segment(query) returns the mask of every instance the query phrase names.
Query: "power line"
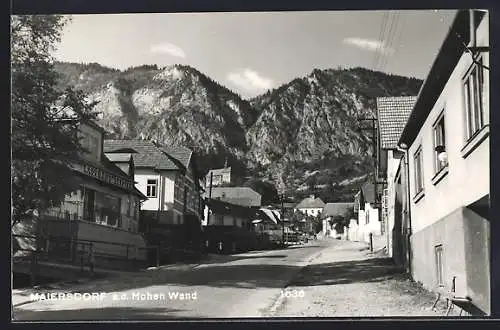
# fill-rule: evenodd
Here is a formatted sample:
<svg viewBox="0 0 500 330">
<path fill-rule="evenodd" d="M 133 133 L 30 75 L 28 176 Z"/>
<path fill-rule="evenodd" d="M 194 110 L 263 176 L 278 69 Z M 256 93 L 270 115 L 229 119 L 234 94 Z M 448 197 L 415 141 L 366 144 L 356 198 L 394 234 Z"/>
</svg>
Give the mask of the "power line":
<svg viewBox="0 0 500 330">
<path fill-rule="evenodd" d="M 377 66 L 380 55 L 382 43 L 383 33 L 384 33 L 387 22 L 388 16 L 388 12 L 386 11 L 383 16 L 381 27 L 379 34 L 378 40 L 376 40 L 380 42 L 380 44 L 377 50 L 374 55 L 373 68 L 375 71 L 377 68 Z"/>
<path fill-rule="evenodd" d="M 389 13 L 389 17 L 390 23 L 388 23 L 384 32 L 384 35 L 381 41 L 381 48 L 382 46 L 379 56 L 379 61 L 377 65 L 377 70 L 381 72 L 383 62 L 385 58 L 385 53 L 387 45 L 388 37 L 389 39 L 394 23 L 394 17 L 392 9 Z"/>
<path fill-rule="evenodd" d="M 386 46 L 388 50 L 392 49 L 394 40 L 394 38 L 398 29 L 400 13 L 396 12 L 392 23 L 390 32 L 388 42 Z M 382 71 L 387 68 L 386 67 L 389 60 L 389 52 L 386 52 L 385 56 L 383 59 L 380 71 Z"/>
</svg>

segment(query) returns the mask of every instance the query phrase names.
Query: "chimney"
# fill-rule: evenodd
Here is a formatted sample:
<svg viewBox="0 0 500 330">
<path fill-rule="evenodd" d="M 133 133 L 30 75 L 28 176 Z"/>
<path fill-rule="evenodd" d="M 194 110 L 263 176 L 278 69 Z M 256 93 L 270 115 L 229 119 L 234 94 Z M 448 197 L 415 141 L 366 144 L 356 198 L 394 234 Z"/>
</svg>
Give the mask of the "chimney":
<svg viewBox="0 0 500 330">
<path fill-rule="evenodd" d="M 315 195 L 313 194 L 311 194 L 310 197 L 311 199 L 315 199 Z"/>
</svg>

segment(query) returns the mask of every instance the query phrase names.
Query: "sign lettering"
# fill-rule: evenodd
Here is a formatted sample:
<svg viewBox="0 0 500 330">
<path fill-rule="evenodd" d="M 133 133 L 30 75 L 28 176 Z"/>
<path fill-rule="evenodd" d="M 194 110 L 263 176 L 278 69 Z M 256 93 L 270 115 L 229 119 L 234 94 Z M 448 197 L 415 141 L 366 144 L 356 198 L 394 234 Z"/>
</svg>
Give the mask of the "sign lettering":
<svg viewBox="0 0 500 330">
<path fill-rule="evenodd" d="M 115 175 L 102 170 L 92 166 L 85 164 L 84 167 L 84 173 L 91 177 L 96 178 L 104 182 L 119 186 L 125 189 L 132 190 L 133 186 L 132 182 L 123 179 Z"/>
</svg>

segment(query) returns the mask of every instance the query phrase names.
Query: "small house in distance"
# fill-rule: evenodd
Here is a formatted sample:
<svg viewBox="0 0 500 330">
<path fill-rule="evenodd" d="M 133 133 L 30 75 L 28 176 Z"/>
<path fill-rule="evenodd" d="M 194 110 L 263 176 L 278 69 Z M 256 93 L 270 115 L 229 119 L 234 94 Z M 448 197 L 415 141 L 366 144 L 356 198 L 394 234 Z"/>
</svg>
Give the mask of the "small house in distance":
<svg viewBox="0 0 500 330">
<path fill-rule="evenodd" d="M 350 239 L 355 240 L 369 242 L 369 237 L 370 233 L 374 235 L 381 235 L 382 230 L 380 221 L 379 212 L 376 202 L 376 195 L 377 191 L 373 182 L 368 181 L 362 185 L 359 191 L 355 196 L 354 209 L 354 213 L 357 214 L 358 222 L 357 233 Z"/>
<path fill-rule="evenodd" d="M 336 202 L 338 203 L 327 203 L 323 209 L 321 214 L 322 222 L 322 231 L 323 235 L 333 237 L 337 234 L 337 230 L 335 229 L 335 225 L 330 225 L 330 223 L 334 221 L 337 217 L 344 217 L 351 213 L 354 206 L 354 203 Z M 347 218 L 346 225 L 348 225 L 350 219 Z"/>
<path fill-rule="evenodd" d="M 207 187 L 211 187 L 209 186 L 215 187 L 223 185 L 227 185 L 231 184 L 231 167 L 223 167 L 225 168 L 217 169 L 210 169 L 205 177 L 205 186 Z"/>
<path fill-rule="evenodd" d="M 208 190 L 205 194 L 206 196 L 210 195 L 211 199 L 219 200 L 238 205 L 250 207 L 261 207 L 261 195 L 252 189 L 248 187 L 213 187 L 212 189 L 208 188 L 206 189 Z"/>
<path fill-rule="evenodd" d="M 308 197 L 305 198 L 295 206 L 294 211 L 299 211 L 306 215 L 313 216 L 318 216 L 323 210 L 326 204 L 318 197 L 316 197 L 313 194 Z"/>
</svg>

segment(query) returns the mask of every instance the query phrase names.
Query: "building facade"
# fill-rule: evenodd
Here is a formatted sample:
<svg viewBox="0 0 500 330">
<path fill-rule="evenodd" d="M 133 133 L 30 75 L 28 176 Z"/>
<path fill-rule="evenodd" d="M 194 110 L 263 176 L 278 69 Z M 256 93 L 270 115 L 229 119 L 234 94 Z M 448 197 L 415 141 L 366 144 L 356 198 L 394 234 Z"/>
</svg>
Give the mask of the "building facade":
<svg viewBox="0 0 500 330">
<path fill-rule="evenodd" d="M 251 207 L 260 207 L 262 197 L 259 193 L 248 187 L 212 187 L 211 192 L 211 199 L 221 200 L 232 204 Z M 207 198 L 210 192 L 206 190 L 205 195 Z M 208 190 L 211 188 L 206 188 Z"/>
<path fill-rule="evenodd" d="M 385 227 L 387 254 L 398 263 L 402 262 L 400 255 L 402 253 L 400 244 L 402 232 L 401 229 L 401 217 L 395 218 L 395 211 L 396 189 L 395 181 L 396 173 L 404 153 L 397 144 L 401 134 L 416 101 L 416 96 L 402 96 L 398 97 L 377 97 L 378 142 L 377 155 L 378 181 L 383 183 L 383 190 L 380 216 L 382 217 L 382 222 Z M 396 245 L 393 244 L 394 236 L 397 243 Z M 395 224 L 396 219 L 400 222 Z"/>
<path fill-rule="evenodd" d="M 352 212 L 348 212 L 353 209 L 354 206 L 353 203 L 326 203 L 326 204 L 321 214 L 323 224 L 322 228 L 322 232 L 324 236 L 328 236 L 335 237 L 338 231 L 335 229 L 335 225 L 330 225 L 330 223 L 334 221 L 337 217 L 345 217 Z M 347 226 L 349 223 L 350 219 L 348 219 Z M 341 231 L 338 232 L 344 232 L 343 230 Z"/>
<path fill-rule="evenodd" d="M 369 242 L 370 238 L 370 234 L 380 236 L 382 232 L 380 217 L 380 211 L 376 202 L 376 188 L 373 182 L 367 182 L 362 185 L 359 191 L 355 196 L 354 208 L 354 212 L 357 217 L 357 231 L 349 236 L 351 240 Z"/>
<path fill-rule="evenodd" d="M 205 247 L 208 251 L 233 253 L 241 251 L 245 251 L 256 247 L 257 243 L 257 239 L 254 228 L 254 221 L 259 215 L 259 208 L 247 206 L 238 205 L 215 199 L 206 200 L 205 206 L 204 235 Z"/>
<path fill-rule="evenodd" d="M 231 183 L 231 167 L 224 167 L 226 168 L 219 169 L 215 169 L 209 170 L 209 171 L 205 177 L 205 186 L 209 188 L 211 183 L 213 187 L 232 184 Z"/>
<path fill-rule="evenodd" d="M 81 184 L 79 189 L 67 196 L 60 206 L 52 208 L 42 213 L 36 225 L 36 232 L 42 246 L 37 247 L 47 252 L 49 256 L 54 253 L 65 254 L 72 259 L 82 253 L 87 255 L 92 252 L 96 266 L 106 267 L 111 264 L 110 258 L 118 261 L 120 267 L 127 267 L 128 262 L 133 260 L 144 261 L 146 257 L 145 240 L 138 230 L 139 213 L 141 201 L 146 199 L 144 195 L 134 187 L 133 166 L 133 159 L 127 159 L 133 173 L 124 171 L 104 155 L 103 150 L 104 130 L 93 122 L 89 121 L 80 123 L 78 133 L 84 147 L 88 150 L 81 155 L 81 160 L 71 165 L 76 176 L 80 178 Z"/>
<path fill-rule="evenodd" d="M 487 11 L 460 11 L 457 15 L 421 89 L 413 110 L 399 140 L 400 146 L 406 148 L 409 178 L 409 203 L 411 230 L 411 269 L 414 279 L 435 290 L 455 290 L 456 295 L 470 298 L 473 305 L 489 315 L 490 311 L 490 276 L 489 187 L 490 183 L 489 132 L 489 27 Z"/>
<path fill-rule="evenodd" d="M 141 140 L 106 140 L 104 146 L 106 153 L 115 155 L 116 158 L 121 155 L 132 154 L 135 160 L 134 175 L 137 189 L 148 198 L 142 205 L 140 231 L 146 234 L 148 238 L 148 244 L 158 244 L 168 246 L 182 246 L 187 240 L 192 241 L 195 237 L 188 234 L 200 231 L 203 214 L 202 189 L 199 183 L 199 179 L 196 169 L 196 159 L 191 150 L 181 147 L 166 147 L 151 141 Z"/>
<path fill-rule="evenodd" d="M 320 215 L 323 210 L 326 204 L 318 197 L 315 197 L 315 195 L 309 195 L 311 196 L 305 198 L 295 206 L 294 211 L 298 211 L 303 213 L 305 215 L 311 216 L 315 217 Z"/>
</svg>

